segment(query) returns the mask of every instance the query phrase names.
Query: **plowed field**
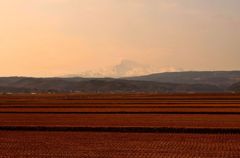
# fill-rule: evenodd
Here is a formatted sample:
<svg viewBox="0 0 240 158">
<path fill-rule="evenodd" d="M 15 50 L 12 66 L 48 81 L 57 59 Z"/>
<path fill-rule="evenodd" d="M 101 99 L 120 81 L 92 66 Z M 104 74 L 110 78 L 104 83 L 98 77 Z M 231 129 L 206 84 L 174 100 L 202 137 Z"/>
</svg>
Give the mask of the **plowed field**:
<svg viewBox="0 0 240 158">
<path fill-rule="evenodd" d="M 162 157 L 240 157 L 240 95 L 234 94 L 128 94 L 39 94 L 35 95 L 25 94 L 15 94 L 13 95 L 0 95 L 0 157 L 91 157 L 121 157 L 125 158 L 144 157 L 151 157 L 155 158 Z"/>
</svg>

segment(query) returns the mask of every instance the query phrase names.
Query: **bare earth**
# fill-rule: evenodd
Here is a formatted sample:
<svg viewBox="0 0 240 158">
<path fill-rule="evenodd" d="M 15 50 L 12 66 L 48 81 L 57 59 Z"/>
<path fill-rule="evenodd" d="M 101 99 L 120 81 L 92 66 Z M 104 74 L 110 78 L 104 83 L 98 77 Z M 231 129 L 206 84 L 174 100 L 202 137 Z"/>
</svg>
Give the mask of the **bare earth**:
<svg viewBox="0 0 240 158">
<path fill-rule="evenodd" d="M 40 95 L 0 95 L 0 158 L 25 157 L 69 157 L 92 158 L 150 158 L 148 157 L 156 158 L 160 157 L 167 158 L 193 158 L 204 157 L 236 158 L 240 157 L 240 96 L 232 94 L 206 94 L 192 95 L 188 94 L 182 95 L 178 94 L 172 95 L 141 94 L 115 95 L 111 94 L 88 95 L 72 94 L 50 95 L 42 94 Z M 166 132 L 160 130 L 152 131 L 139 131 L 138 128 L 147 129 L 151 128 L 154 129 L 169 128 L 174 129 Z M 109 128 L 117 128 L 110 132 Z M 131 131 L 123 130 L 131 127 Z M 98 128 L 96 131 L 90 128 Z M 203 135 L 201 128 L 205 130 Z M 209 133 L 209 129 L 215 129 Z M 86 127 L 91 127 L 83 130 L 82 129 Z M 181 130 L 183 129 L 192 129 L 190 130 Z"/>
<path fill-rule="evenodd" d="M 225 157 L 230 158 L 236 158 L 240 157 L 240 135 L 216 135 L 208 134 L 210 135 L 202 134 L 172 134 L 130 133 L 103 133 L 81 132 L 0 132 L 0 149 L 1 157 L 74 157 L 89 158 L 87 157 L 98 158 L 102 157 L 111 158 L 123 158 L 127 157 L 136 158 L 142 157 L 153 158 L 177 157 L 181 158 L 190 157 L 216 157 L 221 158 Z"/>
</svg>

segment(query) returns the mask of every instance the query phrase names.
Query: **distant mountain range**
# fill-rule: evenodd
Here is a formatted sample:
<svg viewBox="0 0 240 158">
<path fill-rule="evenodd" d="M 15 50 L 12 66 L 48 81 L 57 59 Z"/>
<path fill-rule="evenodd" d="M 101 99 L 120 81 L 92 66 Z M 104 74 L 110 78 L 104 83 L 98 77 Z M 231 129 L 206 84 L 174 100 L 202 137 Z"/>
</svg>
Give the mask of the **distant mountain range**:
<svg viewBox="0 0 240 158">
<path fill-rule="evenodd" d="M 235 83 L 239 82 L 240 80 L 240 71 L 190 71 L 186 72 L 170 72 L 154 74 L 143 76 L 125 78 L 123 79 L 134 80 L 145 81 L 164 82 L 170 83 L 189 84 L 206 84 L 215 85 L 221 88 L 226 88 L 230 86 Z"/>
<path fill-rule="evenodd" d="M 197 72 L 191 71 L 193 72 L 174 72 L 154 74 L 145 76 L 122 78 L 115 79 L 111 78 L 83 78 L 79 77 L 61 78 L 40 78 L 18 77 L 4 77 L 0 78 L 0 92 L 5 93 L 25 93 L 51 92 L 62 93 L 75 92 L 98 93 L 130 93 L 134 92 L 141 93 L 141 92 L 148 93 L 200 93 L 235 92 L 240 92 L 240 71 L 211 71 Z"/>
</svg>

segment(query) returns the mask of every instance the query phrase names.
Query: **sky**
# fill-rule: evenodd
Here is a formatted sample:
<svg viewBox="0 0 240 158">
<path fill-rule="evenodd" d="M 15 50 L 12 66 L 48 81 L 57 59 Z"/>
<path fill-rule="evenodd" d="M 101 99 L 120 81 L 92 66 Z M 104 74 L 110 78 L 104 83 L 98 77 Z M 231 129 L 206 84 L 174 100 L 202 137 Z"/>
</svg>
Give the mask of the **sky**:
<svg viewBox="0 0 240 158">
<path fill-rule="evenodd" d="M 108 71 L 120 66 L 127 67 L 125 63 L 132 65 L 140 66 L 140 70 L 145 64 L 144 70 L 149 68 L 146 73 L 161 71 L 176 70 L 240 70 L 240 1 L 238 0 L 205 0 L 0 0 L 0 76 L 34 76 L 38 77 L 57 76 L 72 74 L 81 74 L 87 72 L 97 72 L 104 69 L 105 76 L 112 76 Z M 142 63 L 140 64 L 130 64 L 132 63 Z M 141 70 L 142 73 L 146 72 Z"/>
</svg>

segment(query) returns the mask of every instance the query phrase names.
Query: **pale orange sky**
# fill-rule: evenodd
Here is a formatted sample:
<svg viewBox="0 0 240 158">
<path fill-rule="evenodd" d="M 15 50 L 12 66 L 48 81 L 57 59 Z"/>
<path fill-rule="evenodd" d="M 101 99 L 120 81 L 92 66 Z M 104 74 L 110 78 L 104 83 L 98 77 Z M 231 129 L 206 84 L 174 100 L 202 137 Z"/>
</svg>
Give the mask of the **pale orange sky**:
<svg viewBox="0 0 240 158">
<path fill-rule="evenodd" d="M 56 76 L 68 74 L 77 74 L 88 70 L 97 69 L 117 64 L 124 59 L 133 60 L 145 64 L 161 67 L 169 66 L 186 70 L 240 70 L 240 9 L 240 0 L 193 0 L 0 0 L 0 76 Z"/>
</svg>

